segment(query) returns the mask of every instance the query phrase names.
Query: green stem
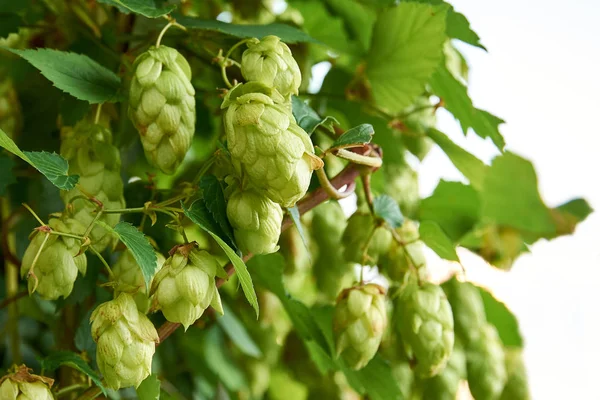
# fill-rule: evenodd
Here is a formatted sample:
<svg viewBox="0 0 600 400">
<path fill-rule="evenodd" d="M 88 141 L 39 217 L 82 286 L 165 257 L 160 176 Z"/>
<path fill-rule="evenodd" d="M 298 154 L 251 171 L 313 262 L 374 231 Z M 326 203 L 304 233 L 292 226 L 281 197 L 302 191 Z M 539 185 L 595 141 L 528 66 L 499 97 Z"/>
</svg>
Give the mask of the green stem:
<svg viewBox="0 0 600 400">
<path fill-rule="evenodd" d="M 379 157 L 374 157 L 366 156 L 359 154 L 343 149 L 338 150 L 333 153 L 338 157 L 346 159 L 354 163 L 368 166 L 373 168 L 377 168 L 381 167 L 382 163 L 382 159 Z"/>
<path fill-rule="evenodd" d="M 323 188 L 330 198 L 337 199 L 341 199 L 349 196 L 353 191 L 345 192 L 341 192 L 336 189 L 331 183 L 328 178 L 324 170 L 324 168 L 316 169 L 317 176 L 322 188 Z"/>
<path fill-rule="evenodd" d="M 147 208 L 143 207 L 136 207 L 138 208 L 134 208 L 114 209 L 107 209 L 103 210 L 104 215 L 105 214 L 125 214 L 130 213 L 145 212 Z"/>
<path fill-rule="evenodd" d="M 107 262 L 101 254 L 92 246 L 89 247 L 89 248 L 100 260 L 103 264 L 107 270 L 109 274 L 109 277 L 112 281 L 113 277 L 113 273 L 110 267 Z"/>
<path fill-rule="evenodd" d="M 88 237 L 90 233 L 94 226 L 95 222 L 99 219 L 103 212 L 102 208 L 101 208 L 99 209 L 98 209 L 96 214 L 84 233 L 83 236 L 84 238 Z"/>
<path fill-rule="evenodd" d="M 56 397 L 60 397 L 64 395 L 80 389 L 84 389 L 88 386 L 84 384 L 74 384 L 63 388 L 56 392 Z"/>
<path fill-rule="evenodd" d="M 77 239 L 83 241 L 85 240 L 84 236 L 77 235 L 69 233 L 56 231 L 54 230 L 50 230 L 52 231 L 48 232 L 49 234 L 54 235 L 67 237 Z"/>
<path fill-rule="evenodd" d="M 163 28 L 159 34 L 159 35 L 156 42 L 156 48 L 160 47 L 161 40 L 168 29 L 173 26 L 177 27 L 187 32 L 187 28 L 182 25 L 178 23 L 177 23 L 175 19 L 170 19 L 169 23 Z"/>
<path fill-rule="evenodd" d="M 22 204 L 35 218 L 40 224 L 41 226 L 45 226 L 46 225 L 39 217 L 31 208 L 30 206 L 25 203 L 22 203 Z"/>
<path fill-rule="evenodd" d="M 99 103 L 97 107 L 95 117 L 94 124 L 98 124 L 101 114 L 102 107 L 102 103 Z"/>
<path fill-rule="evenodd" d="M 37 262 L 38 259 L 50 236 L 50 234 L 49 233 L 45 233 L 45 235 L 44 239 L 39 248 L 36 254 L 28 271 L 28 273 L 27 277 L 29 278 L 29 276 L 33 274 L 35 276 L 33 272 L 34 267 Z M 31 293 L 35 292 L 37 288 L 38 283 L 38 279 L 39 278 L 35 277 L 36 280 L 35 285 Z"/>
</svg>

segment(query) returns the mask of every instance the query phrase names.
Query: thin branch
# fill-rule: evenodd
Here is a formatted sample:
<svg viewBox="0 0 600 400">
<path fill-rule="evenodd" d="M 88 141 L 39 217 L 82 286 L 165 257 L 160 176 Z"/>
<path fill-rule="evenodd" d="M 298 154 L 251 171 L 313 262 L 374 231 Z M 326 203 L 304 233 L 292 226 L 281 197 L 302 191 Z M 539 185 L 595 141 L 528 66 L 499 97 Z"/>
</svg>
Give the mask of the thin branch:
<svg viewBox="0 0 600 400">
<path fill-rule="evenodd" d="M 2 309 L 12 303 L 17 301 L 22 298 L 28 295 L 28 290 L 24 290 L 20 292 L 19 292 L 15 295 L 11 297 L 5 299 L 1 302 L 0 303 L 0 309 Z"/>
</svg>

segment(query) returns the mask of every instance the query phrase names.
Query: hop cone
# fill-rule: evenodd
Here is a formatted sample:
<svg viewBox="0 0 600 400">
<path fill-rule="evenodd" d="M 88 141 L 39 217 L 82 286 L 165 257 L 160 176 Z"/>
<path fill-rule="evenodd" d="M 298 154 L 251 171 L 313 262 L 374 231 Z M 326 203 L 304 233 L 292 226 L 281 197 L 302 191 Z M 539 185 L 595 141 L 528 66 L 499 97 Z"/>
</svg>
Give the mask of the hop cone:
<svg viewBox="0 0 600 400">
<path fill-rule="evenodd" d="M 460 381 L 466 377 L 466 356 L 463 350 L 456 345 L 445 368 L 437 375 L 422 382 L 421 385 L 423 388 L 423 398 L 430 400 L 455 400 L 459 387 Z"/>
<path fill-rule="evenodd" d="M 530 398 L 529 390 L 528 386 L 526 369 L 522 357 L 521 349 L 507 349 L 505 353 L 505 362 L 508 378 L 500 397 L 501 400 L 529 400 Z"/>
<path fill-rule="evenodd" d="M 281 225 L 283 218 L 283 212 L 280 206 L 254 189 L 242 190 L 237 188 L 228 199 L 227 208 L 227 216 L 234 230 L 234 235 L 236 242 L 240 249 L 244 254 L 267 254 L 275 252 L 279 249 L 278 242 L 281 231 Z"/>
<path fill-rule="evenodd" d="M 300 69 L 294 58 L 288 46 L 277 37 L 272 35 L 264 37 L 262 40 L 252 39 L 248 42 L 248 49 L 242 54 L 241 70 L 243 77 L 248 81 L 258 81 L 269 87 L 275 88 L 281 95 L 289 99 L 292 94 L 297 94 L 302 80 Z"/>
<path fill-rule="evenodd" d="M 350 288 L 342 292 L 338 298 L 334 313 L 333 324 L 337 355 L 342 357 L 348 366 L 355 370 L 361 369 L 373 358 L 379 347 L 387 322 L 387 316 L 385 300 L 385 291 L 381 286 L 374 284 L 367 285 Z"/>
<path fill-rule="evenodd" d="M 452 307 L 454 322 L 456 336 L 468 347 L 473 343 L 478 342 L 481 332 L 481 326 L 485 324 L 486 318 L 484 307 L 481 296 L 477 288 L 470 283 L 464 282 L 460 282 L 454 277 L 441 285 L 445 292 Z"/>
<path fill-rule="evenodd" d="M 90 318 L 92 337 L 97 344 L 96 358 L 98 366 L 104 377 L 107 387 L 115 390 L 125 387 L 133 386 L 137 387 L 151 372 L 152 357 L 155 351 L 155 345 L 159 340 L 157 331 L 146 315 L 138 311 L 136 304 L 131 295 L 122 292 L 115 299 L 99 305 L 93 312 Z"/>
<path fill-rule="evenodd" d="M 195 91 L 191 83 L 191 69 L 185 58 L 174 49 L 165 46 L 151 48 L 136 58 L 134 65 L 134 75 L 131 82 L 129 105 L 129 115 L 140 134 L 142 144 L 148 161 L 165 173 L 173 174 L 184 158 L 191 144 L 195 129 Z"/>
<path fill-rule="evenodd" d="M 486 323 L 481 328 L 481 334 L 479 340 L 468 348 L 467 357 L 467 371 L 469 386 L 471 392 L 475 400 L 497 400 L 500 396 L 507 380 L 507 374 L 505 364 L 505 358 L 503 346 L 496 329 L 493 325 Z"/>
<path fill-rule="evenodd" d="M 416 277 L 416 274 L 409 274 L 409 272 L 417 271 L 421 279 L 425 279 L 426 270 L 424 267 L 426 263 L 425 256 L 423 250 L 424 245 L 422 241 L 418 240 L 419 236 L 418 229 L 415 223 L 407 219 L 397 231 L 399 237 L 407 244 L 403 246 L 393 240 L 389 252 L 380 256 L 380 267 L 393 281 L 401 283 L 410 277 Z"/>
<path fill-rule="evenodd" d="M 280 96 L 259 83 L 249 83 L 244 85 L 239 85 L 227 93 L 221 108 L 227 108 L 224 118 L 225 129 L 227 136 L 227 143 L 235 168 L 241 173 L 257 188 L 265 192 L 271 200 L 286 207 L 291 207 L 307 193 L 313 170 L 322 167 L 322 161 L 314 155 L 313 145 L 307 133 L 297 125 L 291 111 L 283 105 L 277 104 L 269 94 L 275 97 Z"/>
<path fill-rule="evenodd" d="M 114 288 L 115 293 L 125 292 L 133 295 L 139 310 L 143 312 L 147 312 L 150 305 L 144 277 L 139 265 L 129 249 L 121 253 L 121 254 L 112 268 L 114 282 L 116 284 Z M 160 269 L 165 261 L 164 256 L 158 252 L 155 252 L 157 259 L 156 271 Z"/>
<path fill-rule="evenodd" d="M 410 366 L 410 363 L 406 361 L 401 361 L 392 365 L 392 373 L 403 396 L 401 397 L 404 399 L 410 399 L 411 394 L 414 381 L 414 375 Z"/>
<path fill-rule="evenodd" d="M 98 200 L 103 203 L 105 209 L 118 209 L 126 207 L 123 192 L 123 185 L 120 174 L 121 161 L 119 151 L 112 143 L 112 133 L 102 126 L 80 121 L 74 128 L 64 128 L 61 132 L 61 146 L 60 153 L 69 163 L 69 173 L 80 175 L 79 184 L 86 194 L 94 196 Z M 61 198 L 66 204 L 72 202 L 74 218 L 86 226 L 92 223 L 96 210 L 95 205 L 88 201 L 80 190 L 76 188 L 69 191 L 61 191 Z M 95 225 L 90 234 L 90 238 L 96 250 L 101 251 L 113 243 L 113 238 L 106 230 L 99 225 Z M 116 225 L 120 218 L 119 214 L 103 214 L 99 219 L 111 227 Z"/>
<path fill-rule="evenodd" d="M 30 374 L 28 369 L 24 364 L 19 367 L 17 367 L 15 373 L 5 376 L 0 379 L 0 399 L 5 400 L 54 400 L 50 387 L 53 383 L 52 379 L 46 377 Z"/>
<path fill-rule="evenodd" d="M 364 265 L 374 265 L 378 264 L 380 256 L 388 252 L 392 243 L 392 233 L 382 226 L 376 226 L 376 222 L 370 213 L 355 212 L 348 220 L 346 228 L 343 234 L 342 241 L 344 245 L 344 256 L 347 261 L 357 263 Z"/>
<path fill-rule="evenodd" d="M 166 260 L 161 270 L 155 275 L 152 285 L 152 299 L 153 309 L 161 309 L 166 319 L 172 322 L 181 323 L 186 329 L 198 319 L 209 305 L 222 314 L 223 312 L 220 296 L 215 283 L 215 277 L 218 271 L 222 269 L 217 260 L 207 252 L 195 249 L 195 243 L 178 247 L 171 257 Z"/>
<path fill-rule="evenodd" d="M 439 286 L 430 283 L 426 283 L 421 286 L 415 285 L 407 288 L 399 298 L 396 307 L 396 319 L 407 353 L 415 364 L 415 373 L 423 378 L 434 376 L 444 368 L 451 354 L 454 343 L 454 337 L 452 311 L 449 303 L 443 291 Z"/>
<path fill-rule="evenodd" d="M 12 80 L 5 77 L 3 79 L 0 73 L 0 129 L 6 133 L 10 138 L 15 138 L 20 131 L 22 124 L 21 108 L 17 97 L 17 93 L 14 87 Z"/>
<path fill-rule="evenodd" d="M 71 292 L 79 270 L 84 275 L 87 268 L 87 259 L 85 254 L 77 255 L 80 248 L 79 240 L 63 236 L 50 235 L 40 253 L 40 249 L 47 233 L 36 231 L 25 252 L 21 267 L 21 277 L 27 277 L 29 292 L 37 291 L 41 297 L 50 300 L 55 300 L 62 296 L 66 298 Z M 56 231 L 81 235 L 85 232 L 85 226 L 72 218 L 61 219 L 57 218 L 51 218 L 48 225 Z M 37 258 L 31 276 L 27 276 L 37 255 Z"/>
</svg>

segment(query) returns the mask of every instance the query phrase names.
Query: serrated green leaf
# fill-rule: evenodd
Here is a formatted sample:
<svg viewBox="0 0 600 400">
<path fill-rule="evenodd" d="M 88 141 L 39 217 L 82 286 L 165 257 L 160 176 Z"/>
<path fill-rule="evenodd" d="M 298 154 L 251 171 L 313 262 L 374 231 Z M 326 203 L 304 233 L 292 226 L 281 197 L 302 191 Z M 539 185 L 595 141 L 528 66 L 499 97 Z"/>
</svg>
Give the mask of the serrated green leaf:
<svg viewBox="0 0 600 400">
<path fill-rule="evenodd" d="M 12 184 L 16 182 L 16 178 L 12 171 L 14 165 L 14 161 L 4 154 L 0 153 L 0 171 L 3 171 L 0 174 L 0 196 L 4 196 L 7 192 L 7 187 Z"/>
<path fill-rule="evenodd" d="M 217 322 L 219 325 L 241 352 L 253 358 L 259 358 L 263 355 L 260 349 L 248 333 L 245 327 L 232 310 L 224 302 L 223 304 L 224 315 L 217 318 Z"/>
<path fill-rule="evenodd" d="M 13 33 L 18 32 L 19 28 L 23 22 L 20 16 L 12 13 L 6 14 L 0 14 L 0 38 L 6 38 L 9 34 Z"/>
<path fill-rule="evenodd" d="M 584 220 L 594 211 L 587 201 L 581 198 L 577 198 L 569 201 L 557 207 L 556 210 L 568 213 L 572 215 L 577 218 L 579 222 Z"/>
<path fill-rule="evenodd" d="M 421 221 L 419 228 L 419 235 L 421 240 L 431 249 L 442 258 L 451 261 L 459 261 L 454 244 L 438 224 L 432 221 Z"/>
<path fill-rule="evenodd" d="M 347 368 L 343 370 L 350 385 L 355 388 L 360 388 L 359 392 L 368 394 L 369 399 L 376 400 L 381 400 L 398 399 L 403 400 L 403 396 L 393 375 L 391 367 L 388 362 L 383 359 L 380 354 L 376 354 L 374 358 L 363 368 L 357 371 L 354 371 Z"/>
<path fill-rule="evenodd" d="M 237 250 L 232 228 L 226 213 L 226 203 L 221 184 L 214 175 L 206 175 L 201 180 L 199 185 L 203 192 L 203 200 L 213 219 L 219 227 L 219 231 L 213 233 L 218 233 L 221 238 L 225 240 L 227 244 L 235 250 Z"/>
<path fill-rule="evenodd" d="M 131 252 L 140 268 L 146 285 L 147 290 L 155 274 L 159 268 L 155 251 L 145 235 L 131 224 L 126 222 L 120 221 L 113 229 L 120 239 L 127 247 Z"/>
<path fill-rule="evenodd" d="M 435 221 L 449 237 L 455 243 L 475 226 L 479 219 L 480 209 L 480 202 L 479 195 L 472 186 L 457 182 L 452 182 L 441 180 L 431 196 L 422 200 L 419 208 L 420 216 L 420 220 L 428 220 Z"/>
<path fill-rule="evenodd" d="M 423 93 L 425 85 L 436 70 L 443 57 L 443 47 L 446 40 L 446 16 L 447 6 L 437 6 L 408 2 L 402 2 L 397 6 L 379 14 L 373 29 L 372 43 L 366 63 L 366 74 L 373 98 L 378 107 L 393 113 L 401 112 L 412 103 L 417 96 Z"/>
<path fill-rule="evenodd" d="M 235 24 L 227 23 L 215 20 L 206 20 L 190 17 L 181 17 L 177 16 L 177 22 L 187 28 L 192 29 L 215 31 L 240 38 L 261 38 L 270 35 L 278 36 L 284 42 L 290 43 L 309 42 L 318 43 L 318 41 L 302 31 L 289 25 L 278 23 L 274 23 L 265 25 L 239 24 Z"/>
<path fill-rule="evenodd" d="M 467 18 L 463 14 L 452 9 L 448 11 L 446 22 L 447 26 L 446 31 L 449 37 L 460 40 L 466 43 L 487 51 L 487 49 L 481 44 L 480 39 L 477 33 L 473 31 Z"/>
<path fill-rule="evenodd" d="M 333 126 L 340 123 L 333 117 L 329 116 L 322 118 L 305 102 L 296 96 L 292 96 L 292 111 L 297 124 L 311 136 L 317 128 L 321 126 L 331 132 L 334 132 Z"/>
<path fill-rule="evenodd" d="M 199 226 L 213 238 L 223 250 L 233 265 L 247 300 L 254 309 L 258 318 L 259 312 L 259 307 L 257 298 L 252 281 L 252 279 L 244 262 L 226 242 L 213 232 L 217 227 L 211 217 L 207 207 L 203 200 L 197 200 L 187 209 L 182 203 L 182 208 L 186 216 L 193 222 Z"/>
<path fill-rule="evenodd" d="M 96 344 L 92 338 L 91 329 L 90 318 L 93 311 L 96 307 L 92 307 L 81 320 L 75 334 L 74 343 L 77 349 L 81 352 L 86 352 L 88 356 L 92 359 L 92 362 L 95 362 Z"/>
<path fill-rule="evenodd" d="M 387 195 L 380 195 L 374 199 L 373 204 L 373 208 L 375 216 L 381 218 L 387 222 L 389 226 L 395 229 L 401 226 L 404 222 L 404 218 L 402 214 L 398 204 L 391 196 Z"/>
<path fill-rule="evenodd" d="M 161 383 L 156 374 L 151 374 L 136 388 L 136 392 L 139 400 L 160 400 L 160 389 Z"/>
<path fill-rule="evenodd" d="M 36 68 L 59 89 L 81 100 L 87 101 L 91 104 L 120 101 L 120 94 L 121 80 L 116 74 L 84 55 L 43 48 L 35 50 L 30 49 L 24 50 L 11 49 L 0 45 L 0 48 L 21 56 Z"/>
<path fill-rule="evenodd" d="M 353 0 L 326 0 L 327 5 L 334 15 L 339 15 L 344 21 L 345 26 L 351 40 L 356 40 L 360 45 L 361 53 L 366 53 L 369 48 L 373 31 L 372 27 L 376 21 L 377 13 L 370 9 L 365 5 Z"/>
<path fill-rule="evenodd" d="M 295 207 L 287 208 L 288 212 L 291 217 L 294 224 L 299 233 L 303 243 L 310 257 L 310 250 L 308 244 L 307 238 L 300 218 L 300 214 L 297 205 L 293 206 Z"/>
<path fill-rule="evenodd" d="M 43 152 L 24 152 L 20 150 L 14 142 L 5 132 L 0 129 L 0 146 L 10 152 L 19 157 L 31 165 L 44 175 L 48 180 L 61 190 L 70 190 L 74 188 L 79 179 L 79 175 L 68 175 L 68 162 L 58 154 Z"/>
<path fill-rule="evenodd" d="M 518 320 L 505 304 L 496 298 L 489 292 L 483 288 L 479 287 L 479 289 L 484 305 L 487 321 L 495 326 L 504 345 L 508 347 L 514 347 L 523 348 L 523 340 L 519 328 Z"/>
<path fill-rule="evenodd" d="M 485 176 L 488 166 L 476 157 L 457 145 L 444 134 L 440 131 L 432 128 L 428 131 L 428 135 L 444 152 L 456 167 L 470 182 L 474 188 L 480 190 L 482 189 Z"/>
<path fill-rule="evenodd" d="M 508 152 L 495 158 L 487 173 L 481 194 L 482 204 L 482 217 L 499 225 L 509 226 L 525 232 L 535 233 L 541 235 L 553 235 L 556 230 L 550 211 L 539 196 L 537 178 L 533 165 L 528 161 L 512 153 Z"/>
<path fill-rule="evenodd" d="M 170 13 L 176 9 L 178 5 L 172 4 L 161 7 L 157 7 L 155 0 L 98 0 L 98 2 L 114 6 L 118 8 L 122 12 L 131 12 L 142 15 L 149 18 L 157 18 Z"/>
<path fill-rule="evenodd" d="M 445 108 L 460 122 L 463 132 L 466 134 L 469 128 L 472 128 L 477 135 L 485 139 L 489 137 L 499 150 L 503 150 L 505 145 L 504 139 L 499 130 L 499 125 L 505 122 L 503 120 L 491 114 L 486 111 L 475 108 L 467 92 L 467 88 L 451 74 L 445 65 L 441 64 L 431 78 L 430 84 L 433 92 L 443 100 Z"/>
<path fill-rule="evenodd" d="M 41 362 L 42 368 L 46 371 L 53 371 L 64 365 L 75 369 L 85 374 L 99 387 L 105 396 L 107 395 L 106 389 L 103 385 L 101 379 L 81 357 L 75 353 L 68 351 L 59 351 L 52 353 Z"/>
<path fill-rule="evenodd" d="M 330 147 L 329 151 L 336 149 L 361 146 L 371 142 L 372 139 L 375 132 L 373 126 L 365 123 L 354 127 L 348 130 L 334 141 L 334 142 Z"/>
</svg>

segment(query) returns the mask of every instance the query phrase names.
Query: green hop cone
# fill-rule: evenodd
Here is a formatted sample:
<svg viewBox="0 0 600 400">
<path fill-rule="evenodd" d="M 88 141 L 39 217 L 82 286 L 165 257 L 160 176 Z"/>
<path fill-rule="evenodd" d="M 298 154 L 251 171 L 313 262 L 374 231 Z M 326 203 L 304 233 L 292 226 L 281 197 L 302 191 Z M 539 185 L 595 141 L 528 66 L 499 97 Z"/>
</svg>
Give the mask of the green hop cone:
<svg viewBox="0 0 600 400">
<path fill-rule="evenodd" d="M 116 390 L 126 387 L 133 386 L 137 388 L 144 379 L 150 375 L 152 360 L 156 344 L 159 340 L 158 334 L 154 326 L 145 314 L 139 312 L 132 296 L 122 292 L 113 300 L 101 304 L 93 311 L 90 319 L 92 338 L 97 344 L 96 358 L 99 370 L 103 375 L 107 387 Z"/>
<path fill-rule="evenodd" d="M 375 284 L 365 284 L 367 285 L 353 287 L 343 291 L 338 298 L 334 313 L 333 322 L 337 357 L 341 356 L 349 367 L 355 370 L 363 368 L 373 358 L 379 347 L 387 324 L 387 313 L 385 299 L 385 289 Z"/>
<path fill-rule="evenodd" d="M 63 128 L 61 132 L 61 146 L 60 153 L 69 163 L 69 173 L 79 175 L 79 186 L 85 193 L 76 188 L 69 191 L 61 191 L 61 197 L 65 204 L 71 204 L 73 217 L 86 226 L 92 223 L 96 213 L 96 206 L 86 199 L 86 195 L 91 195 L 102 203 L 105 209 L 120 209 L 126 207 L 123 192 L 123 184 L 120 173 L 121 162 L 119 150 L 112 143 L 112 133 L 107 129 L 99 125 L 92 124 L 84 121 L 79 123 L 73 128 Z M 95 225 L 90 234 L 90 239 L 96 250 L 102 251 L 114 243 L 114 239 L 108 231 L 99 225 Z M 118 223 L 120 218 L 119 214 L 104 214 L 100 216 L 101 221 L 112 227 Z"/>
<path fill-rule="evenodd" d="M 380 264 L 381 270 L 385 272 L 390 279 L 399 283 L 404 283 L 406 279 L 413 278 L 418 276 L 410 273 L 417 271 L 419 279 L 424 280 L 426 277 L 426 269 L 425 267 L 426 261 L 423 249 L 424 245 L 422 241 L 418 240 L 419 234 L 417 225 L 412 220 L 405 220 L 402 226 L 396 230 L 399 236 L 406 245 L 403 246 L 393 240 L 389 252 L 384 254 L 380 258 Z"/>
<path fill-rule="evenodd" d="M 478 289 L 473 284 L 459 281 L 454 277 L 441 285 L 445 292 L 452 307 L 454 322 L 456 336 L 468 347 L 473 343 L 478 342 L 481 332 L 481 328 L 486 322 L 486 318 L 484 306 L 481 296 Z"/>
<path fill-rule="evenodd" d="M 497 400 L 500 396 L 507 380 L 507 373 L 505 365 L 505 356 L 503 346 L 496 329 L 493 325 L 486 323 L 481 328 L 481 332 L 479 340 L 475 343 L 471 344 L 467 350 L 467 371 L 469 387 L 472 394 L 475 400 Z"/>
<path fill-rule="evenodd" d="M 466 356 L 464 352 L 459 346 L 455 346 L 449 359 L 448 364 L 438 375 L 420 382 L 423 389 L 423 399 L 434 400 L 455 400 L 459 387 L 460 381 L 466 377 Z"/>
<path fill-rule="evenodd" d="M 361 264 L 362 265 L 377 265 L 381 256 L 389 251 L 393 240 L 392 233 L 383 226 L 377 226 L 375 220 L 370 213 L 355 212 L 348 220 L 347 225 L 342 237 L 342 241 L 344 246 L 344 256 L 347 261 Z"/>
<path fill-rule="evenodd" d="M 283 218 L 283 212 L 280 206 L 254 189 L 243 190 L 238 188 L 230 196 L 227 203 L 227 216 L 234 230 L 234 235 L 237 245 L 244 254 L 267 254 L 275 252 L 279 249 L 278 242 L 281 232 L 281 225 Z"/>
<path fill-rule="evenodd" d="M 422 378 L 434 376 L 444 368 L 451 354 L 454 343 L 454 338 L 452 310 L 443 290 L 438 286 L 430 283 L 425 283 L 421 286 L 413 285 L 406 288 L 398 299 L 396 306 L 396 321 L 407 353 L 415 365 L 415 373 Z"/>
<path fill-rule="evenodd" d="M 261 84 L 253 82 L 237 86 L 227 93 L 221 108 L 227 108 L 224 117 L 225 130 L 227 135 L 227 144 L 234 166 L 239 173 L 246 177 L 253 186 L 262 191 L 273 201 L 285 207 L 291 207 L 307 193 L 313 170 L 323 167 L 323 161 L 315 156 L 313 145 L 307 133 L 297 125 L 291 111 L 283 105 L 276 103 L 271 96 L 276 97 L 280 95 Z"/>
<path fill-rule="evenodd" d="M 392 373 L 403 396 L 401 397 L 404 399 L 410 399 L 411 394 L 414 381 L 414 375 L 410 366 L 410 363 L 406 361 L 400 361 L 392 364 Z"/>
<path fill-rule="evenodd" d="M 43 299 L 55 300 L 62 296 L 66 298 L 71 292 L 79 270 L 84 276 L 87 268 L 87 258 L 85 254 L 78 255 L 81 243 L 78 239 L 50 234 L 46 240 L 47 233 L 40 231 L 35 231 L 32 239 L 25 252 L 21 266 L 21 276 L 28 278 L 28 286 L 30 294 L 36 291 Z M 60 232 L 82 235 L 85 231 L 85 227 L 75 219 L 69 218 L 51 218 L 48 226 L 53 230 Z"/>
<path fill-rule="evenodd" d="M 249 40 L 247 44 L 248 48 L 242 55 L 241 70 L 243 77 L 248 81 L 255 81 L 260 82 L 269 87 L 273 87 L 283 96 L 288 100 L 292 94 L 297 94 L 302 80 L 300 69 L 291 52 L 288 46 L 284 43 L 276 36 L 269 35 L 260 40 L 255 38 Z"/>
<path fill-rule="evenodd" d="M 505 363 L 508 376 L 507 380 L 499 400 L 529 400 L 530 396 L 527 378 L 527 372 L 523 361 L 521 349 L 513 348 L 505 349 Z"/>
<path fill-rule="evenodd" d="M 15 372 L 0 378 L 0 399 L 5 400 L 55 400 L 50 389 L 53 383 L 52 379 L 46 377 L 30 374 L 30 370 L 24 365 L 15 368 Z"/>
<path fill-rule="evenodd" d="M 196 249 L 196 243 L 191 243 L 186 245 L 179 246 L 165 262 L 162 268 L 154 278 L 151 291 L 152 308 L 161 310 L 166 319 L 172 322 L 181 323 L 186 329 L 198 319 L 210 305 L 219 313 L 223 314 L 221 299 L 215 281 L 215 277 L 222 269 L 217 260 L 206 251 Z"/>
<path fill-rule="evenodd" d="M 191 145 L 195 129 L 196 114 L 195 109 L 195 91 L 191 83 L 191 69 L 185 58 L 175 49 L 165 46 L 150 48 L 136 59 L 133 67 L 135 71 L 131 81 L 129 104 L 129 116 L 140 134 L 141 140 L 148 162 L 167 174 L 173 174 L 184 158 Z"/>
<path fill-rule="evenodd" d="M 6 133 L 9 137 L 14 139 L 20 131 L 22 126 L 22 117 L 20 104 L 12 80 L 8 78 L 0 76 L 0 129 Z"/>
<path fill-rule="evenodd" d="M 128 249 L 122 253 L 112 267 L 115 293 L 125 292 L 133 295 L 139 310 L 144 313 L 147 312 L 150 305 L 148 294 L 146 287 L 145 280 L 140 267 L 134 257 L 132 252 Z M 155 271 L 160 269 L 165 261 L 164 256 L 158 252 L 155 252 L 157 259 Z"/>
</svg>

